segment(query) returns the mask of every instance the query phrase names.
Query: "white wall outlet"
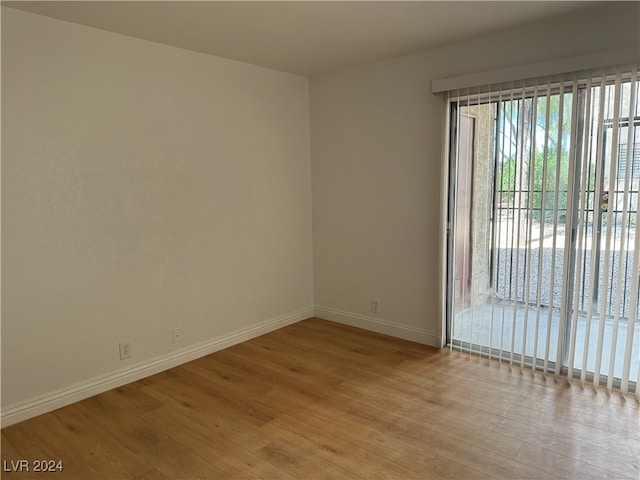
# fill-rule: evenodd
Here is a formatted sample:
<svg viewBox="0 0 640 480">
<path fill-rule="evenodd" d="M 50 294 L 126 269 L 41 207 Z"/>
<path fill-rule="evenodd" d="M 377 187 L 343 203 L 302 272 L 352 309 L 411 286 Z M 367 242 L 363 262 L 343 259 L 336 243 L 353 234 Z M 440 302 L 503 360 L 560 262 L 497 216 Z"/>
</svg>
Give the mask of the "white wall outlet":
<svg viewBox="0 0 640 480">
<path fill-rule="evenodd" d="M 374 313 L 379 314 L 380 312 L 380 299 L 373 298 L 372 300 L 371 298 L 371 312 Z"/>
<path fill-rule="evenodd" d="M 173 344 L 181 343 L 182 337 L 182 327 L 177 327 L 173 328 Z"/>
<path fill-rule="evenodd" d="M 119 342 L 119 348 L 120 360 L 124 360 L 132 357 L 132 341 L 127 341 L 123 342 Z"/>
</svg>

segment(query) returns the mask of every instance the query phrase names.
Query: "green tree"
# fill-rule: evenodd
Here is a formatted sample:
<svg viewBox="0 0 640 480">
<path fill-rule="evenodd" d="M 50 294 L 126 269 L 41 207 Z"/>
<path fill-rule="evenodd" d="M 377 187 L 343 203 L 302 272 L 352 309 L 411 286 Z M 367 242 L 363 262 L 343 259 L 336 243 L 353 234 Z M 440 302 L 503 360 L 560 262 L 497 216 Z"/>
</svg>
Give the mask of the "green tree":
<svg viewBox="0 0 640 480">
<path fill-rule="evenodd" d="M 558 219 L 559 222 L 564 222 L 566 217 L 567 199 L 567 191 L 569 179 L 569 154 L 562 154 L 559 159 L 560 163 L 558 167 L 558 155 L 554 148 L 547 151 L 547 157 L 545 162 L 544 152 L 536 152 L 533 164 L 533 169 L 529 167 L 529 171 L 532 176 L 533 189 L 530 193 L 532 196 L 531 206 L 533 209 L 533 215 L 535 219 L 549 221 L 553 220 L 553 215 L 557 203 Z"/>
<path fill-rule="evenodd" d="M 526 162 L 532 191 L 530 192 L 534 218 L 546 221 L 552 221 L 557 206 L 558 222 L 565 222 L 568 196 L 567 192 L 569 181 L 569 150 L 571 130 L 571 113 L 573 98 L 572 93 L 563 93 L 562 107 L 560 94 L 539 98 L 535 110 L 535 131 L 533 143 L 534 157 L 532 163 L 530 159 Z"/>
<path fill-rule="evenodd" d="M 500 193 L 501 201 L 511 203 L 514 199 L 514 194 L 516 179 L 516 161 L 512 158 L 508 158 L 500 167 L 499 180 L 498 189 Z"/>
</svg>

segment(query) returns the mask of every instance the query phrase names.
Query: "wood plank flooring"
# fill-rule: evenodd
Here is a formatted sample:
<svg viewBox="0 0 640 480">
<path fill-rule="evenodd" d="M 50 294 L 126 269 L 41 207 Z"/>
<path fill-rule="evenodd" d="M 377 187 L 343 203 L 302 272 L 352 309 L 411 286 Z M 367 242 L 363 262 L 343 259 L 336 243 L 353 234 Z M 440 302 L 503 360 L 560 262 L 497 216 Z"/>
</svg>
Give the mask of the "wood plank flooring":
<svg viewBox="0 0 640 480">
<path fill-rule="evenodd" d="M 613 393 L 464 354 L 435 349 L 318 319 L 309 319 L 178 367 L 2 430 L 2 470 L 12 470 L 19 460 L 28 460 L 30 472 L 2 471 L 2 478 L 95 479 L 472 479 L 537 479 L 638 478 L 640 453 L 639 398 Z M 33 473 L 34 460 L 63 460 L 63 472 Z"/>
</svg>

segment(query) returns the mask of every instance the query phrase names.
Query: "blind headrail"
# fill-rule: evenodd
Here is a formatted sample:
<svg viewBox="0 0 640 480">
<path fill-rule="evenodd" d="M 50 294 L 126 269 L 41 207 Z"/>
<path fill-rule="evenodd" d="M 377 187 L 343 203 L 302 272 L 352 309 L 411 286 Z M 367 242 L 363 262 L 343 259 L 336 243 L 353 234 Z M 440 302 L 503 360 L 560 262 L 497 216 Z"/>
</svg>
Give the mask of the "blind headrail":
<svg viewBox="0 0 640 480">
<path fill-rule="evenodd" d="M 621 65 L 636 64 L 640 61 L 640 47 L 630 48 L 596 53 L 513 67 L 478 73 L 439 79 L 431 81 L 431 92 L 435 94 L 450 91 L 471 88 L 489 87 L 517 81 L 543 77 L 551 77 L 564 74 L 608 67 L 613 67 Z"/>
</svg>

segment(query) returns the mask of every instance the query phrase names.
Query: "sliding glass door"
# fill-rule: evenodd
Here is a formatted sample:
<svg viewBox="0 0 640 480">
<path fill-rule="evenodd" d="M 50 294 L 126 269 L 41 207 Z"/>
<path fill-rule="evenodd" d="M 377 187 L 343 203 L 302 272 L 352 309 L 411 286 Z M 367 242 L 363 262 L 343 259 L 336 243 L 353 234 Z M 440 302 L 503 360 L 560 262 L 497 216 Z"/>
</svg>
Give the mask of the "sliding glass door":
<svg viewBox="0 0 640 480">
<path fill-rule="evenodd" d="M 468 350 L 551 372 L 563 373 L 597 383 L 603 382 L 623 389 L 636 388 L 640 361 L 640 321 L 638 317 L 639 237 L 636 233 L 640 174 L 640 99 L 636 70 L 623 74 L 512 89 L 476 96 L 456 96 L 451 102 L 450 186 L 448 264 L 448 341 L 452 347 Z"/>
</svg>

